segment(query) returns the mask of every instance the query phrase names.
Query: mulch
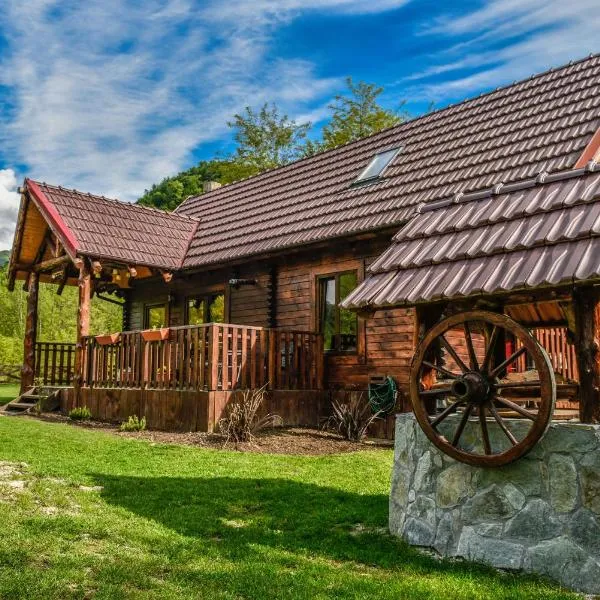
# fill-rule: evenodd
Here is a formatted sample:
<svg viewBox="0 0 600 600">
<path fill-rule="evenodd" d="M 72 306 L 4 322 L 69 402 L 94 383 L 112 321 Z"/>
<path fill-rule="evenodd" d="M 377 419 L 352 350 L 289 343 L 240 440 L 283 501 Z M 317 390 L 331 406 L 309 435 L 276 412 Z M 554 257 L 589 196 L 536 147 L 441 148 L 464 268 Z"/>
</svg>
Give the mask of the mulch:
<svg viewBox="0 0 600 600">
<path fill-rule="evenodd" d="M 256 435 L 252 442 L 239 443 L 227 442 L 224 436 L 214 433 L 192 432 L 170 432 L 151 430 L 136 432 L 121 432 L 117 424 L 95 421 L 73 421 L 59 413 L 47 413 L 40 415 L 29 415 L 20 418 L 33 418 L 51 422 L 61 422 L 77 427 L 102 430 L 124 438 L 140 439 L 153 443 L 191 446 L 208 449 L 226 449 L 244 452 L 292 455 L 307 455 L 314 456 L 392 448 L 394 443 L 390 440 L 368 439 L 360 443 L 351 442 L 334 433 L 317 429 L 298 427 L 278 427 L 263 430 Z"/>
</svg>

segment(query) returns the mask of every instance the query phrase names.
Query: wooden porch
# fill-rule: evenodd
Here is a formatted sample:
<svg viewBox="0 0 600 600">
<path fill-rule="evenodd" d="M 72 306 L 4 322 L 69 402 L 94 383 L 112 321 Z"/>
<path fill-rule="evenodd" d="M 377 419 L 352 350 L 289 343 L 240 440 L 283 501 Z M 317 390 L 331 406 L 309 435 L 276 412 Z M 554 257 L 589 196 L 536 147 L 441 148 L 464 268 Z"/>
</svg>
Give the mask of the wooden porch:
<svg viewBox="0 0 600 600">
<path fill-rule="evenodd" d="M 145 416 L 149 427 L 168 430 L 203 431 L 214 430 L 236 390 L 266 387 L 269 391 L 264 412 L 278 414 L 287 425 L 316 425 L 328 409 L 328 394 L 324 391 L 323 376 L 324 357 L 322 335 L 308 332 L 211 323 L 197 326 L 174 327 L 162 330 L 135 331 L 116 334 L 107 342 L 107 336 L 83 336 L 79 371 L 72 372 L 75 385 L 63 390 L 61 406 L 65 412 L 76 406 L 88 406 L 94 418 L 110 421 L 122 421 L 132 415 Z M 54 351 L 54 344 L 38 345 L 40 356 L 46 357 L 39 362 L 39 379 L 48 382 L 64 382 L 65 370 L 58 351 Z"/>
</svg>

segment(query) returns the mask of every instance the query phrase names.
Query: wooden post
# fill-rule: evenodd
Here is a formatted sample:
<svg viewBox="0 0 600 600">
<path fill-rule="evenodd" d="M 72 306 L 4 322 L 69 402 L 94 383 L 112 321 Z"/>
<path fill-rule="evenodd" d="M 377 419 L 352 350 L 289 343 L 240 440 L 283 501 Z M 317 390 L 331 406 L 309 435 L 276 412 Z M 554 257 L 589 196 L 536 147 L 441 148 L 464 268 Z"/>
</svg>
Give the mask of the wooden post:
<svg viewBox="0 0 600 600">
<path fill-rule="evenodd" d="M 83 358 L 83 338 L 89 335 L 90 313 L 91 289 L 91 273 L 86 260 L 79 261 L 78 293 L 79 299 L 78 308 L 76 342 L 75 367 L 74 384 L 75 405 L 79 407 L 80 397 L 80 393 L 83 377 L 82 378 Z"/>
<path fill-rule="evenodd" d="M 575 344 L 579 376 L 579 406 L 580 422 L 585 423 L 600 423 L 600 294 L 598 289 L 588 287 L 575 290 L 573 297 L 573 302 L 575 321 Z"/>
<path fill-rule="evenodd" d="M 36 367 L 35 360 L 35 353 L 37 337 L 38 317 L 39 274 L 35 273 L 30 273 L 27 302 L 27 311 L 25 327 L 24 346 L 24 358 L 21 376 L 21 394 L 34 385 L 35 381 L 35 371 Z"/>
</svg>

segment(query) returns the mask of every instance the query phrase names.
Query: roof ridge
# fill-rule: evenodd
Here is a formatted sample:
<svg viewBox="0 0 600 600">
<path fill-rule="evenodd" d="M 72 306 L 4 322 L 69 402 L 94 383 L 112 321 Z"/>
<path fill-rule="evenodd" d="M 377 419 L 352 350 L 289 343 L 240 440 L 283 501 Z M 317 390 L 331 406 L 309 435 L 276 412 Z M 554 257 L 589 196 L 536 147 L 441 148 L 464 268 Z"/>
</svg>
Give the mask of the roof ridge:
<svg viewBox="0 0 600 600">
<path fill-rule="evenodd" d="M 460 192 L 449 197 L 435 200 L 428 203 L 422 203 L 416 207 L 415 217 L 421 214 L 432 212 L 456 205 L 463 204 L 509 193 L 520 191 L 538 186 L 580 177 L 588 174 L 600 172 L 600 164 L 592 160 L 582 168 L 550 172 L 541 171 L 535 176 L 518 181 L 506 183 L 501 182 L 493 186 L 471 191 L 466 193 Z"/>
<path fill-rule="evenodd" d="M 173 216 L 182 220 L 187 220 L 196 222 L 200 222 L 199 218 L 184 214 L 175 213 L 174 211 L 168 211 L 161 209 L 132 202 L 124 201 L 116 198 L 108 197 L 98 194 L 93 194 L 89 192 L 84 192 L 75 188 L 70 188 L 58 185 L 51 184 L 44 181 L 40 182 L 31 178 L 26 178 L 40 186 L 41 185 L 63 191 L 93 198 L 109 203 L 114 203 L 124 207 L 135 210 L 139 208 L 148 211 L 158 213 L 164 215 Z"/>
<path fill-rule="evenodd" d="M 468 97 L 460 101 L 423 114 L 383 129 L 366 137 L 350 141 L 289 163 L 271 168 L 256 174 L 223 185 L 218 189 L 186 198 L 174 211 L 179 214 L 179 209 L 183 208 L 188 202 L 201 197 L 217 196 L 224 191 L 250 180 L 254 180 L 279 170 L 291 167 L 321 156 L 325 155 L 378 136 L 383 135 L 395 129 L 406 127 L 424 119 L 436 117 L 442 113 L 506 90 L 517 86 L 529 81 L 535 80 L 555 72 L 559 72 L 581 63 L 600 57 L 600 51 L 556 67 L 552 67 L 524 78 L 479 94 L 475 96 Z"/>
</svg>

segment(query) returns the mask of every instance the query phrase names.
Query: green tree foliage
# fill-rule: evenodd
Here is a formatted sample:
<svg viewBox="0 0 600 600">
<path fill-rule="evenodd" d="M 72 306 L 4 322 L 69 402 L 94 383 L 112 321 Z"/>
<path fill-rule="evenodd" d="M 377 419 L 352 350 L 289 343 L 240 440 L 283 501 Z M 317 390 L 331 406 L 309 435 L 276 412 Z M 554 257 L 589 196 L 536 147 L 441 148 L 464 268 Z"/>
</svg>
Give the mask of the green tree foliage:
<svg viewBox="0 0 600 600">
<path fill-rule="evenodd" d="M 310 123 L 298 124 L 286 115 L 280 115 L 279 109 L 273 104 L 269 106 L 266 102 L 258 112 L 247 106 L 241 114 L 234 115 L 234 119 L 227 124 L 235 130 L 234 138 L 237 143 L 237 147 L 232 160 L 251 169 L 257 173 L 292 162 L 303 156 L 308 130 L 312 127 Z"/>
<path fill-rule="evenodd" d="M 9 260 L 10 255 L 10 251 L 8 250 L 0 250 L 0 267 L 4 266 Z"/>
<path fill-rule="evenodd" d="M 377 101 L 385 88 L 364 82 L 355 83 L 349 76 L 346 81 L 349 94 L 336 95 L 333 102 L 329 107 L 332 112 L 330 121 L 324 126 L 322 134 L 322 142 L 316 142 L 316 150 L 325 150 L 360 139 L 402 122 L 403 118 L 399 111 L 384 109 Z M 314 151 L 314 147 L 308 149 Z"/>
<path fill-rule="evenodd" d="M 75 342 L 78 295 L 76 287 L 66 287 L 62 295 L 57 297 L 55 284 L 40 284 L 38 341 Z M 26 303 L 27 295 L 18 281 L 12 294 L 7 288 L 7 276 L 5 268 L 0 268 L 0 364 L 19 364 L 22 358 L 26 313 Z M 122 312 L 121 307 L 93 298 L 91 310 L 91 334 L 120 331 L 122 327 Z"/>
<path fill-rule="evenodd" d="M 264 171 L 372 134 L 401 122 L 404 117 L 400 109 L 396 111 L 385 109 L 377 102 L 384 88 L 372 84 L 361 82 L 355 84 L 352 79 L 347 78 L 348 93 L 336 96 L 330 106 L 331 119 L 324 128 L 322 139 L 314 141 L 306 138 L 312 124 L 298 124 L 280 111 L 276 105 L 265 103 L 258 111 L 248 106 L 227 124 L 233 129 L 236 146 L 234 153 L 224 158 L 205 161 L 175 176 L 166 178 L 145 192 L 138 203 L 172 211 L 189 196 L 201 194 L 203 181 L 211 180 L 225 184 L 240 180 Z"/>
<path fill-rule="evenodd" d="M 172 211 L 188 197 L 203 194 L 203 181 L 215 181 L 225 184 L 234 182 L 256 174 L 256 170 L 250 165 L 245 165 L 230 159 L 216 159 L 209 161 L 202 161 L 197 165 L 172 177 L 165 178 L 158 184 L 153 185 L 150 190 L 145 190 L 144 194 L 137 202 L 143 205 L 158 208 L 163 210 Z"/>
</svg>

